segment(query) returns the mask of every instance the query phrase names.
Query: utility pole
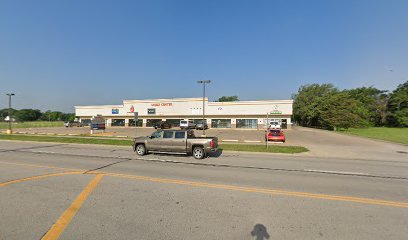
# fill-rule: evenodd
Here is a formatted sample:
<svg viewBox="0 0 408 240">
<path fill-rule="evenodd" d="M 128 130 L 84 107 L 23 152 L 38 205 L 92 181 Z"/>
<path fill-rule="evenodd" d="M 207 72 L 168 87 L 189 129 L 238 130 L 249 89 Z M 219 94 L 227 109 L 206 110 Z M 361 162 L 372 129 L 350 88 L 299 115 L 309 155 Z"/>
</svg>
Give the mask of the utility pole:
<svg viewBox="0 0 408 240">
<path fill-rule="evenodd" d="M 8 117 L 9 127 L 7 131 L 7 134 L 12 134 L 11 116 L 11 97 L 15 95 L 14 93 L 8 93 L 5 95 L 9 96 L 9 102 Z"/>
<path fill-rule="evenodd" d="M 197 81 L 197 83 L 202 84 L 203 84 L 203 123 L 202 121 L 203 127 L 203 136 L 205 136 L 205 128 L 206 124 L 205 117 L 205 85 L 211 83 L 211 80 L 199 80 L 201 81 Z"/>
</svg>

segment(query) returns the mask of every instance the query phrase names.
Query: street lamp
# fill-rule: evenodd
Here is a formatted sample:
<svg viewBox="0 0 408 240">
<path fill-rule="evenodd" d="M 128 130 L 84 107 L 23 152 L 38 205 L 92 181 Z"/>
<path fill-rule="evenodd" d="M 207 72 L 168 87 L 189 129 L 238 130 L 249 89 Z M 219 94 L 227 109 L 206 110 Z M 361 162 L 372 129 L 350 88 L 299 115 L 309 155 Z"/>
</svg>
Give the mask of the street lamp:
<svg viewBox="0 0 408 240">
<path fill-rule="evenodd" d="M 205 118 L 205 85 L 211 83 L 211 80 L 198 80 L 200 81 L 196 81 L 198 82 L 196 83 L 203 84 L 203 123 L 202 121 L 203 127 L 203 136 L 205 136 L 205 127 L 206 123 Z"/>
<path fill-rule="evenodd" d="M 11 118 L 11 97 L 15 95 L 14 93 L 8 93 L 5 95 L 9 96 L 9 106 L 8 115 L 9 127 L 7 131 L 7 134 L 11 134 L 12 133 Z"/>
</svg>

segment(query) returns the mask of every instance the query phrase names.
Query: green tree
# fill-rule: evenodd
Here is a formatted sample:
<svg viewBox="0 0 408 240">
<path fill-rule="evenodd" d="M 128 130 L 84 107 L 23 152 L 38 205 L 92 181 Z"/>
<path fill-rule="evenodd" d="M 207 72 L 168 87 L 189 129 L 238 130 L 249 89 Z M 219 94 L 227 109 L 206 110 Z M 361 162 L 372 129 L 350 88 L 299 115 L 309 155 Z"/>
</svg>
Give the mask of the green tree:
<svg viewBox="0 0 408 240">
<path fill-rule="evenodd" d="M 382 126 L 386 124 L 386 120 L 388 113 L 387 105 L 388 101 L 388 97 L 387 91 L 378 89 L 373 87 L 360 87 L 362 88 L 357 88 L 349 90 L 346 90 L 350 95 L 353 99 L 360 101 L 369 113 L 367 116 L 367 120 L 373 125 L 378 126 Z"/>
<path fill-rule="evenodd" d="M 304 85 L 299 88 L 298 93 L 292 96 L 294 100 L 293 108 L 293 112 L 294 118 L 300 125 L 304 126 L 315 127 L 319 126 L 321 121 L 320 117 L 321 111 L 320 109 L 324 100 L 327 96 L 338 92 L 337 88 L 336 88 L 331 84 L 312 84 L 310 85 Z"/>
<path fill-rule="evenodd" d="M 5 109 L 1 109 L 0 112 L 0 121 L 4 121 L 4 120 L 9 114 L 9 109 L 7 108 L 3 108 Z M 14 116 L 15 116 L 15 115 L 18 110 L 11 108 L 11 115 Z"/>
<path fill-rule="evenodd" d="M 347 91 L 343 91 L 328 95 L 327 94 L 321 102 L 321 107 L 319 108 L 321 125 L 326 128 L 335 130 L 338 128 L 363 127 L 368 126 L 368 122 L 366 119 L 368 115 L 368 111 L 365 107 L 360 101 L 353 99 Z"/>
<path fill-rule="evenodd" d="M 20 121 L 34 121 L 38 120 L 41 116 L 42 114 L 40 110 L 36 109 L 22 109 L 18 111 L 15 114 L 16 119 Z"/>
<path fill-rule="evenodd" d="M 407 127 L 408 110 L 408 80 L 404 83 L 399 85 L 390 95 L 390 97 L 388 103 L 388 109 L 391 113 L 391 115 L 387 118 L 388 124 L 388 125 L 392 126 Z"/>
<path fill-rule="evenodd" d="M 223 96 L 219 98 L 218 101 L 219 102 L 228 102 L 239 101 L 238 96 Z"/>
<path fill-rule="evenodd" d="M 405 83 L 398 85 L 398 87 L 391 93 L 390 98 L 388 102 L 388 108 L 391 112 L 395 112 L 403 109 L 408 107 L 408 81 L 405 82 Z"/>
</svg>

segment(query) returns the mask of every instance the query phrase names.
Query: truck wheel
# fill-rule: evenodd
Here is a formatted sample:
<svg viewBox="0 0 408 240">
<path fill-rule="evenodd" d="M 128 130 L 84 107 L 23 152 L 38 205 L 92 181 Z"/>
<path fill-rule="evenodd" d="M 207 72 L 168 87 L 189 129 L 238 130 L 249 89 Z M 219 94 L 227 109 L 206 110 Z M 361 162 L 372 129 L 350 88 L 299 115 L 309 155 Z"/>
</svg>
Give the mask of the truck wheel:
<svg viewBox="0 0 408 240">
<path fill-rule="evenodd" d="M 146 149 L 144 145 L 142 144 L 140 144 L 136 146 L 136 153 L 141 156 L 142 156 L 146 154 Z"/>
<path fill-rule="evenodd" d="M 195 147 L 193 150 L 193 155 L 195 159 L 203 159 L 205 157 L 205 153 L 203 148 L 201 147 Z"/>
</svg>

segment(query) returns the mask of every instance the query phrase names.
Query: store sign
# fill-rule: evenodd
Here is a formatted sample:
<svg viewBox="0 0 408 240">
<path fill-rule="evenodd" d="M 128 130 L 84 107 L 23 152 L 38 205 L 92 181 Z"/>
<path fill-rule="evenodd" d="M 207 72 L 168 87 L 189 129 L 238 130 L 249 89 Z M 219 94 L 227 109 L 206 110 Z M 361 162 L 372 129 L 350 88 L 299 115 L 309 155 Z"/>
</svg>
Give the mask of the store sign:
<svg viewBox="0 0 408 240">
<path fill-rule="evenodd" d="M 119 109 L 112 109 L 111 113 L 112 111 L 112 114 L 119 114 Z"/>
<path fill-rule="evenodd" d="M 269 113 L 271 114 L 282 114 L 282 111 L 278 110 L 274 110 Z"/>
<path fill-rule="evenodd" d="M 151 108 L 147 109 L 147 114 L 152 115 L 152 114 L 156 114 L 156 109 L 154 108 Z"/>
<path fill-rule="evenodd" d="M 134 108 L 133 104 L 130 108 L 130 112 L 133 113 L 135 109 Z"/>
<path fill-rule="evenodd" d="M 173 106 L 173 104 L 171 103 L 152 103 L 151 106 L 160 107 L 158 106 L 166 107 Z"/>
</svg>

